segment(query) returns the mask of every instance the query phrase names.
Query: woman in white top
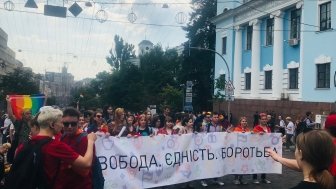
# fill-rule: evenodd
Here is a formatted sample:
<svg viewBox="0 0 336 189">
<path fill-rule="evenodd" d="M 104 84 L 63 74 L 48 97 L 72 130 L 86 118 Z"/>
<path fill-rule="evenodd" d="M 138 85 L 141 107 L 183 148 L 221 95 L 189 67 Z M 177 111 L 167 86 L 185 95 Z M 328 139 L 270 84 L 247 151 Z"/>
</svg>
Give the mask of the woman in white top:
<svg viewBox="0 0 336 189">
<path fill-rule="evenodd" d="M 292 141 L 291 140 L 294 134 L 294 130 L 295 128 L 294 124 L 291 120 L 291 117 L 286 117 L 287 126 L 286 127 L 286 147 L 289 151 L 291 145 L 293 145 Z"/>
</svg>

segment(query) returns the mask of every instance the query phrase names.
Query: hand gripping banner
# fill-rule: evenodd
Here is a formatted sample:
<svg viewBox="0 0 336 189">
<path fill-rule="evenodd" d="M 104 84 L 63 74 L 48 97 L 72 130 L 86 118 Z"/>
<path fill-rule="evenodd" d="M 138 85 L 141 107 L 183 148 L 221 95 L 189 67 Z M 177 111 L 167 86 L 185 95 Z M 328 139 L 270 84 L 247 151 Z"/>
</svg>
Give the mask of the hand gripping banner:
<svg viewBox="0 0 336 189">
<path fill-rule="evenodd" d="M 109 188 L 137 189 L 155 187 L 187 182 L 189 181 L 210 178 L 215 178 L 230 174 L 282 173 L 282 167 L 280 163 L 276 162 L 266 154 L 265 149 L 270 148 L 282 156 L 282 140 L 280 134 L 276 133 L 259 135 L 260 134 L 240 133 L 199 133 L 195 134 L 178 135 L 130 138 L 122 137 L 123 138 L 107 137 L 103 136 L 98 138 L 95 144 L 96 148 L 96 153 L 102 166 L 103 172 L 105 179 L 105 188 Z"/>
</svg>

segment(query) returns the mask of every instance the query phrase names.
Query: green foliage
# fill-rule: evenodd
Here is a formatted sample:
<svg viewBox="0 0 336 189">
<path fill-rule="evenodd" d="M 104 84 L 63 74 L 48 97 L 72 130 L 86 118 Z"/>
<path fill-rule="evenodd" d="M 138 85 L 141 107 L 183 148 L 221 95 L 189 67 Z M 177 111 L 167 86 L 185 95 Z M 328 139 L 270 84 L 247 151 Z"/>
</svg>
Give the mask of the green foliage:
<svg viewBox="0 0 336 189">
<path fill-rule="evenodd" d="M 77 89 L 72 92 L 75 103 L 82 93 L 85 97 L 80 99 L 80 103 L 81 107 L 89 108 L 100 107 L 107 104 L 112 105 L 115 107 L 123 107 L 133 111 L 142 111 L 150 105 L 156 105 L 159 107 L 163 107 L 164 105 L 168 105 L 175 109 L 180 111 L 182 106 L 182 92 L 180 86 L 179 75 L 181 71 L 182 59 L 174 49 L 169 49 L 163 50 L 161 46 L 157 45 L 149 52 L 140 57 L 140 66 L 138 67 L 128 62 L 124 62 L 119 69 L 115 69 L 112 73 L 102 72 L 98 74 L 89 87 Z"/>
<path fill-rule="evenodd" d="M 183 93 L 182 91 L 176 88 L 169 85 L 165 86 L 167 87 L 164 87 L 159 95 L 162 100 L 163 98 L 163 100 L 160 107 L 168 106 L 172 108 L 171 110 L 174 112 L 175 111 L 181 111 L 181 107 L 182 101 L 181 96 L 182 98 Z"/>
<path fill-rule="evenodd" d="M 214 76 L 215 54 L 211 52 L 203 51 L 192 49 L 188 50 L 188 46 L 195 47 L 199 47 L 211 49 L 215 49 L 215 26 L 209 21 L 212 17 L 216 16 L 216 0 L 193 0 L 193 11 L 190 17 L 189 24 L 184 29 L 187 33 L 187 37 L 190 41 L 184 44 L 187 50 L 184 51 L 184 61 L 182 67 L 181 80 L 184 81 L 190 80 L 194 82 L 193 92 L 194 94 L 193 100 L 194 110 L 197 111 L 208 110 L 212 109 L 212 101 L 214 81 Z"/>
<path fill-rule="evenodd" d="M 42 76 L 33 73 L 31 70 L 20 68 L 15 68 L 14 71 L 3 76 L 0 76 L 0 105 L 2 108 L 5 104 L 5 96 L 9 94 L 38 94 L 39 92 L 39 81 L 38 79 Z"/>
<path fill-rule="evenodd" d="M 39 80 L 38 80 L 40 76 L 35 74 L 30 70 L 25 69 L 21 68 L 15 68 L 14 71 L 6 75 L 2 76 L 2 83 L 0 87 L 0 89 L 3 93 L 4 94 L 38 94 L 39 92 Z"/>
<path fill-rule="evenodd" d="M 214 97 L 218 99 L 223 99 L 225 96 L 224 91 L 225 93 L 225 82 L 226 84 L 225 74 L 220 75 L 215 81 L 215 84 L 216 92 Z"/>
<path fill-rule="evenodd" d="M 135 57 L 135 54 L 134 45 L 128 43 L 124 43 L 124 42 L 123 38 L 116 34 L 114 38 L 115 48 L 110 50 L 109 53 L 110 55 L 106 57 L 108 64 L 110 64 L 113 70 L 119 70 L 122 66 L 124 64 L 132 57 Z"/>
</svg>

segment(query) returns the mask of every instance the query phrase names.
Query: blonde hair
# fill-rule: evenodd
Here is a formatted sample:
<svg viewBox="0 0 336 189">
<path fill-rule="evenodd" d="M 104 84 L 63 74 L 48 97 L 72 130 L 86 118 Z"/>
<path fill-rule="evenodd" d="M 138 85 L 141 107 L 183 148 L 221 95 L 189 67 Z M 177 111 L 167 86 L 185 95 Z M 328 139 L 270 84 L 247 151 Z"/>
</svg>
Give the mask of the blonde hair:
<svg viewBox="0 0 336 189">
<path fill-rule="evenodd" d="M 40 113 L 37 119 L 37 121 L 40 127 L 43 128 L 47 128 L 51 125 L 50 124 L 54 123 L 60 119 L 62 118 L 63 114 L 61 110 L 57 109 L 54 108 L 49 106 L 45 106 L 40 109 Z"/>
</svg>

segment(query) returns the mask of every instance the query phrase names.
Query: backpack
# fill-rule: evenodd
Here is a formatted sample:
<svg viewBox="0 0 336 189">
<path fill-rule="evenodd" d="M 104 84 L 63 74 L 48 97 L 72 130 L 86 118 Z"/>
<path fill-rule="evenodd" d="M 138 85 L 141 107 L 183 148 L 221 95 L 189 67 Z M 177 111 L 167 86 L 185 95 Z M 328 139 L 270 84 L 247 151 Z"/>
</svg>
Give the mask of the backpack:
<svg viewBox="0 0 336 189">
<path fill-rule="evenodd" d="M 51 186 L 49 186 L 47 180 L 46 175 L 44 171 L 41 149 L 44 145 L 48 143 L 53 139 L 48 138 L 46 139 L 40 140 L 33 143 L 29 141 L 23 145 L 22 151 L 17 154 L 15 158 L 8 174 L 5 179 L 5 184 L 4 189 L 21 189 L 23 188 L 28 189 L 46 189 L 51 188 L 54 184 L 56 176 L 55 176 Z"/>
<path fill-rule="evenodd" d="M 303 132 L 307 132 L 313 129 L 307 125 L 306 120 L 309 118 L 306 118 L 302 120 L 298 123 L 296 131 L 296 135 L 297 135 Z"/>
<path fill-rule="evenodd" d="M 101 165 L 99 160 L 97 156 L 96 155 L 93 157 L 92 172 L 92 181 L 93 189 L 102 189 L 104 188 L 104 184 L 105 180 L 103 176 Z M 76 145 L 79 145 L 82 138 L 87 136 L 87 133 L 83 132 L 77 137 L 76 141 Z M 61 142 L 64 139 L 65 135 L 64 134 L 61 138 Z"/>
</svg>

